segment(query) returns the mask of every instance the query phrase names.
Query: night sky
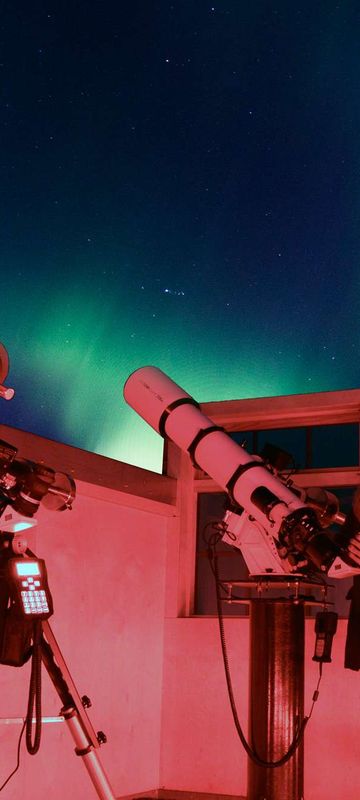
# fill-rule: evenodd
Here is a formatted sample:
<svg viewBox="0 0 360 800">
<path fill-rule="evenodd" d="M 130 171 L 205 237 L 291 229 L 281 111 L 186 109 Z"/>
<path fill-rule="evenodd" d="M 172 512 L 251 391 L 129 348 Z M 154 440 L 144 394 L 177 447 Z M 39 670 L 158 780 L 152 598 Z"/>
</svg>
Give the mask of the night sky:
<svg viewBox="0 0 360 800">
<path fill-rule="evenodd" d="M 146 467 L 160 469 L 161 440 L 123 403 L 122 386 L 129 374 L 140 365 L 156 364 L 201 401 L 333 390 L 359 387 L 360 213 L 360 13 L 359 2 L 261 2 L 185 0 L 169 3 L 164 0 L 32 2 L 2 2 L 0 28 L 1 138 L 0 167 L 1 227 L 0 250 L 2 300 L 0 338 L 8 349 L 11 367 L 7 383 L 17 390 L 12 402 L 1 401 L 1 421 L 43 436 Z"/>
</svg>

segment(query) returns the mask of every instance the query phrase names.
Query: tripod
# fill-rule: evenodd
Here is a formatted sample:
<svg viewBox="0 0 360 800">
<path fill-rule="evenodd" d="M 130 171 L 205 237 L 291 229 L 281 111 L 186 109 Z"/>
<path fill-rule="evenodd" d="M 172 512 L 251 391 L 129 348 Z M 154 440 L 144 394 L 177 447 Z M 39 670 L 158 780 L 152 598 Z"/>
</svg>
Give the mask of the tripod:
<svg viewBox="0 0 360 800">
<path fill-rule="evenodd" d="M 49 623 L 46 619 L 42 624 L 43 634 L 40 640 L 41 658 L 63 705 L 61 713 L 65 720 L 75 743 L 75 753 L 82 758 L 100 800 L 116 800 L 114 793 L 102 766 L 96 750 L 107 739 L 101 731 L 96 734 L 85 709 L 88 704 L 87 698 L 82 700 L 79 695 Z"/>
<path fill-rule="evenodd" d="M 107 739 L 102 731 L 96 733 L 85 710 L 91 704 L 88 698 L 81 699 L 47 618 L 36 620 L 36 630 L 29 618 L 17 627 L 16 620 L 11 629 L 9 639 L 9 649 L 14 660 L 5 660 L 1 662 L 19 666 L 27 660 L 32 650 L 35 658 L 35 650 L 38 649 L 36 656 L 39 661 L 38 667 L 42 661 L 62 702 L 61 714 L 65 720 L 75 743 L 75 753 L 82 758 L 100 800 L 117 800 L 102 766 L 96 751 Z M 11 554 L 6 546 L 13 537 L 4 537 L 3 551 L 0 555 L 0 573 L 3 578 L 0 582 L 1 636 L 2 641 L 6 639 L 5 628 L 6 610 L 8 605 L 9 593 L 4 567 L 12 561 Z M 24 591 L 24 583 L 21 584 L 24 608 L 23 613 L 35 615 L 34 606 L 44 601 L 36 595 L 34 580 L 30 577 L 27 582 L 33 581 L 34 591 Z M 33 647 L 28 649 L 29 630 L 32 630 Z M 26 548 L 26 555 L 36 560 L 37 556 Z M 47 590 L 47 600 L 52 607 L 51 595 Z M 16 563 L 26 564 L 21 557 Z M 44 590 L 41 594 L 42 598 L 46 594 Z M 34 564 L 36 568 L 41 560 Z M 15 603 L 13 594 L 13 608 Z M 29 752 L 36 752 L 35 748 Z M 31 599 L 26 598 L 32 595 Z"/>
</svg>

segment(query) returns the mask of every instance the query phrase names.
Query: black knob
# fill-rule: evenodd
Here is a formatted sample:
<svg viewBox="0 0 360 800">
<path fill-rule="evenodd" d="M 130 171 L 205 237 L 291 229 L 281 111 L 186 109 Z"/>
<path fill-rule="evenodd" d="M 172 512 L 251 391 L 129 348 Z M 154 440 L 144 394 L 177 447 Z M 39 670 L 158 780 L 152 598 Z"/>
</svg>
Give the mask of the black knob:
<svg viewBox="0 0 360 800">
<path fill-rule="evenodd" d="M 92 705 L 91 701 L 89 697 L 85 695 L 83 695 L 81 699 L 83 707 L 86 708 L 90 708 Z"/>
<path fill-rule="evenodd" d="M 97 734 L 97 739 L 100 745 L 105 743 L 107 742 L 107 738 L 104 732 L 102 731 L 98 731 Z"/>
</svg>

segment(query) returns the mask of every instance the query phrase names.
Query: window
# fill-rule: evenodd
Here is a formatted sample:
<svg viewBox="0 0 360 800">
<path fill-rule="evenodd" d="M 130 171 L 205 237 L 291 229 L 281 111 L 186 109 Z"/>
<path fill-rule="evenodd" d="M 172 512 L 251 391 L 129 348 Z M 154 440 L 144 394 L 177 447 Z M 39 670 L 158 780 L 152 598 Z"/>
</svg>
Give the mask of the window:
<svg viewBox="0 0 360 800">
<path fill-rule="evenodd" d="M 328 468 L 348 466 L 354 466 L 359 464 L 359 425 L 355 423 L 270 429 L 241 432 L 243 431 L 230 432 L 230 437 L 243 446 L 251 453 L 261 454 L 267 442 L 277 446 L 290 454 L 297 468 Z"/>
<path fill-rule="evenodd" d="M 217 613 L 216 602 L 215 581 L 210 562 L 205 538 L 211 533 L 210 526 L 212 522 L 219 521 L 223 518 L 226 498 L 226 493 L 201 493 L 198 498 L 198 514 L 195 587 L 195 604 L 194 613 L 201 615 L 213 615 Z M 218 546 L 219 560 L 219 574 L 225 580 L 246 580 L 248 576 L 248 571 L 240 550 L 235 550 L 220 542 Z M 239 605 L 226 605 L 225 611 L 226 615 L 247 615 L 246 607 Z"/>
</svg>

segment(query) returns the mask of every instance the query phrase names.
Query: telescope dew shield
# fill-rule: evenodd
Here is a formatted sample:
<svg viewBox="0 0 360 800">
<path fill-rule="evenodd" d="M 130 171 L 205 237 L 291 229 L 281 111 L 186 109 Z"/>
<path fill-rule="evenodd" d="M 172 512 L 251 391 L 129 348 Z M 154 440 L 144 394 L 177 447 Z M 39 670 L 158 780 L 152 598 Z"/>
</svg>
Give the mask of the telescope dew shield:
<svg viewBox="0 0 360 800">
<path fill-rule="evenodd" d="M 239 464 L 239 457 L 245 463 L 253 459 L 224 433 L 201 411 L 197 402 L 157 367 L 143 367 L 132 373 L 124 385 L 124 397 L 127 403 L 149 424 L 164 437 L 168 437 L 183 450 L 190 452 L 194 461 L 217 481 L 224 488 Z"/>
<path fill-rule="evenodd" d="M 166 418 L 169 414 L 172 406 L 179 401 L 195 404 L 194 400 L 185 391 L 169 378 L 158 368 L 150 366 L 140 368 L 131 374 L 124 385 L 124 397 L 127 403 L 149 424 L 158 432 L 165 435 L 161 429 L 166 422 Z"/>
</svg>

